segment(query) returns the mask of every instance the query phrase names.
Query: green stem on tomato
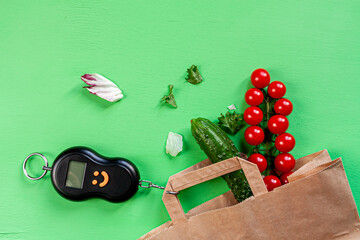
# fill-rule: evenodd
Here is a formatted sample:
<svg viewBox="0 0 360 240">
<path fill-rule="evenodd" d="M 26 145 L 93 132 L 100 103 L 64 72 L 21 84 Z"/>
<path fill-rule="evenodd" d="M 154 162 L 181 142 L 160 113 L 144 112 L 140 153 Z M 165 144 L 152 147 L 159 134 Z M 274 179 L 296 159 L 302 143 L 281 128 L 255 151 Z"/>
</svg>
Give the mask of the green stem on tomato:
<svg viewBox="0 0 360 240">
<path fill-rule="evenodd" d="M 274 157 L 270 150 L 271 150 L 271 146 L 272 142 L 273 134 L 268 131 L 267 126 L 268 122 L 270 118 L 273 113 L 271 111 L 271 99 L 268 95 L 266 91 L 264 91 L 265 99 L 265 105 L 266 117 L 264 123 L 264 131 L 266 135 L 264 143 L 265 147 L 265 151 L 264 155 L 268 162 L 268 166 L 266 172 L 265 170 L 265 175 L 269 175 L 271 174 L 271 170 L 273 166 L 273 159 Z"/>
<path fill-rule="evenodd" d="M 270 109 L 269 98 L 268 96 L 266 99 L 266 121 L 270 120 L 269 119 L 269 117 L 270 111 L 269 113 Z"/>
<path fill-rule="evenodd" d="M 266 122 L 265 127 L 267 127 L 267 125 L 269 118 L 269 113 L 270 109 L 269 98 L 270 97 L 266 96 Z M 265 143 L 266 149 L 265 147 L 266 151 L 265 156 L 267 158 L 269 155 L 269 139 L 267 138 L 265 138 L 266 142 Z"/>
<path fill-rule="evenodd" d="M 264 130 L 265 138 L 262 144 L 258 145 L 253 148 L 251 153 L 261 153 L 266 159 L 268 163 L 267 169 L 262 173 L 266 176 L 272 174 L 272 170 L 274 167 L 274 160 L 276 155 L 277 155 L 275 150 L 274 152 L 274 142 L 276 135 L 270 132 L 267 127 L 268 122 L 271 117 L 276 114 L 273 110 L 274 101 L 275 100 L 270 97 L 265 89 L 261 89 L 264 95 L 264 102 L 258 107 L 263 111 L 264 115 L 264 120 L 261 122 L 260 127 Z"/>
</svg>

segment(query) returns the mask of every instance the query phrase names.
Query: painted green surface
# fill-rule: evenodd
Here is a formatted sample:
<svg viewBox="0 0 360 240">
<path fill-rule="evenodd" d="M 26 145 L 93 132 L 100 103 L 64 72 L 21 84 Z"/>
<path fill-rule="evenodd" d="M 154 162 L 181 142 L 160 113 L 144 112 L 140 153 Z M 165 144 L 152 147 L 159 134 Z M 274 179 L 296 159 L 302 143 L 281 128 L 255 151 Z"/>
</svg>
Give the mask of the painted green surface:
<svg viewBox="0 0 360 240">
<path fill-rule="evenodd" d="M 290 132 L 296 137 L 297 145 L 293 153 L 296 158 L 327 148 L 334 159 L 342 155 L 347 175 L 356 201 L 360 205 L 360 166 L 358 158 L 360 105 L 359 94 L 360 88 L 359 1 L 352 0 L 336 1 L 239 1 L 229 0 L 205 2 L 201 1 L 60 1 L 12 1 L 0 0 L 0 71 L 1 75 L 0 114 L 0 176 L 1 192 L 0 215 L 0 239 L 135 239 L 169 219 L 161 199 L 162 191 L 141 189 L 133 199 L 121 204 L 110 203 L 100 199 L 94 199 L 84 202 L 71 202 L 60 197 L 53 188 L 49 177 L 33 182 L 25 178 L 21 169 L 23 159 L 31 152 L 38 151 L 46 155 L 52 163 L 58 153 L 70 146 L 83 145 L 93 148 L 106 156 L 124 156 L 137 164 L 143 178 L 164 186 L 169 176 L 206 158 L 190 134 L 190 119 L 201 116 L 214 120 L 231 104 L 242 106 L 252 70 L 261 66 L 268 69 L 273 80 L 283 81 L 288 88 L 287 97 L 293 101 L 295 109 L 290 118 Z M 86 92 L 80 77 L 83 73 L 100 73 L 116 82 L 124 90 L 125 98 L 118 103 L 110 104 Z M 185 210 L 228 190 L 221 178 L 184 191 L 180 196 Z M 165 154 L 165 140 L 170 130 L 184 135 L 184 152 L 174 159 Z M 198 64 L 205 80 L 195 87 L 184 80 L 186 67 Z M 167 93 L 169 83 L 173 83 L 178 109 L 161 105 L 158 100 Z M 40 167 L 34 162 L 31 167 Z"/>
</svg>

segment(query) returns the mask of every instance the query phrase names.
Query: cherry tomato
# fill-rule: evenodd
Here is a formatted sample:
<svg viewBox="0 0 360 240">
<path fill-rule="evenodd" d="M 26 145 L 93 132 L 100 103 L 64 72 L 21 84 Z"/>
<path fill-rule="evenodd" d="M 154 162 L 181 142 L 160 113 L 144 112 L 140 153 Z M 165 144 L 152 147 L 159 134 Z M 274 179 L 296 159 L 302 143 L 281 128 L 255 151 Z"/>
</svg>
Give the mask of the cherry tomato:
<svg viewBox="0 0 360 240">
<path fill-rule="evenodd" d="M 281 115 L 275 115 L 271 117 L 268 122 L 268 127 L 269 131 L 275 134 L 280 134 L 285 133 L 289 126 L 289 122 L 288 120 L 285 116 Z"/>
<path fill-rule="evenodd" d="M 280 180 L 282 184 L 283 185 L 288 183 L 289 182 L 287 177 L 293 173 L 294 172 L 289 171 L 291 172 L 281 174 L 280 179 Z"/>
<path fill-rule="evenodd" d="M 279 81 L 275 81 L 269 84 L 268 89 L 267 89 L 269 96 L 275 99 L 281 98 L 285 95 L 286 91 L 286 87 L 285 86 L 282 82 Z"/>
<path fill-rule="evenodd" d="M 251 162 L 257 165 L 259 169 L 260 173 L 266 170 L 267 166 L 267 161 L 265 157 L 263 155 L 258 153 L 253 153 L 255 154 L 250 155 L 248 159 Z"/>
<path fill-rule="evenodd" d="M 295 166 L 295 159 L 291 154 L 287 153 L 280 153 L 275 157 L 274 164 L 276 169 L 284 173 L 290 172 Z"/>
<path fill-rule="evenodd" d="M 251 75 L 251 81 L 254 87 L 261 89 L 264 88 L 269 85 L 270 81 L 270 76 L 268 72 L 264 69 L 256 69 Z"/>
<path fill-rule="evenodd" d="M 251 126 L 246 129 L 244 134 L 245 140 L 248 144 L 256 146 L 263 142 L 263 141 L 265 137 L 263 129 L 257 126 Z"/>
<path fill-rule="evenodd" d="M 248 90 L 245 95 L 245 99 L 246 103 L 250 105 L 251 106 L 257 106 L 261 104 L 263 102 L 264 98 L 264 96 L 260 89 L 254 88 L 252 88 Z"/>
<path fill-rule="evenodd" d="M 272 191 L 273 189 L 278 187 L 281 186 L 281 181 L 277 177 L 273 175 L 271 175 L 264 177 L 263 180 L 268 190 L 268 191 Z"/>
<path fill-rule="evenodd" d="M 292 112 L 293 108 L 292 102 L 290 100 L 283 98 L 278 100 L 277 100 L 275 104 L 274 105 L 274 111 L 278 114 L 280 114 L 286 116 L 290 114 Z"/>
<path fill-rule="evenodd" d="M 292 134 L 287 133 L 283 133 L 283 134 L 278 135 L 275 140 L 275 147 L 281 152 L 289 152 L 294 148 L 295 144 L 295 139 Z"/>
<path fill-rule="evenodd" d="M 248 107 L 244 112 L 244 119 L 247 124 L 252 125 L 256 125 L 260 123 L 263 119 L 263 113 L 261 109 L 257 107 Z"/>
</svg>

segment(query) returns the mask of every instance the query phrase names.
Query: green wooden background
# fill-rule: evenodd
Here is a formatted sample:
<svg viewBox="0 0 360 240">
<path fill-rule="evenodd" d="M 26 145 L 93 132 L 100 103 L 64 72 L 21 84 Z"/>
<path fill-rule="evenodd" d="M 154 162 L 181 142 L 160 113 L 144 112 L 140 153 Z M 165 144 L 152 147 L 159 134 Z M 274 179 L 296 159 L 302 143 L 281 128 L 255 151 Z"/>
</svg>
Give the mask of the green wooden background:
<svg viewBox="0 0 360 240">
<path fill-rule="evenodd" d="M 292 153 L 296 158 L 327 148 L 333 158 L 342 156 L 347 174 L 356 203 L 360 205 L 360 165 L 357 151 L 359 146 L 360 36 L 360 2 L 355 0 L 253 1 L 224 0 L 220 1 L 156 1 L 134 0 L 112 1 L 65 0 L 13 1 L 0 0 L 0 135 L 0 173 L 1 191 L 0 214 L 0 239 L 136 239 L 169 219 L 161 199 L 162 191 L 141 189 L 133 199 L 116 205 L 97 198 L 83 202 L 72 202 L 62 198 L 53 189 L 49 175 L 40 181 L 30 181 L 22 174 L 21 165 L 26 155 L 37 150 L 46 155 L 52 163 L 57 154 L 66 148 L 76 145 L 88 146 L 107 156 L 124 156 L 136 163 L 144 179 L 149 179 L 164 186 L 169 176 L 206 158 L 190 134 L 190 119 L 201 116 L 215 121 L 221 112 L 226 113 L 226 106 L 234 103 L 241 109 L 244 105 L 244 94 L 249 85 L 249 77 L 254 68 L 263 67 L 269 71 L 273 80 L 283 81 L 288 89 L 286 96 L 294 102 L 294 112 L 289 116 L 290 125 L 289 132 L 295 136 L 297 144 Z M 118 103 L 110 104 L 86 92 L 80 77 L 83 73 L 101 73 L 118 84 L 126 96 Z M 228 190 L 221 178 L 181 192 L 181 200 L 186 210 Z M 176 158 L 165 155 L 165 142 L 169 130 L 184 135 L 184 151 Z M 186 67 L 197 63 L 204 78 L 203 83 L 195 86 L 184 81 Z M 169 83 L 174 84 L 178 109 L 173 109 L 158 102 L 165 93 Z M 33 160 L 31 169 L 39 168 L 40 164 Z M 237 146 L 241 135 L 235 137 Z"/>
</svg>

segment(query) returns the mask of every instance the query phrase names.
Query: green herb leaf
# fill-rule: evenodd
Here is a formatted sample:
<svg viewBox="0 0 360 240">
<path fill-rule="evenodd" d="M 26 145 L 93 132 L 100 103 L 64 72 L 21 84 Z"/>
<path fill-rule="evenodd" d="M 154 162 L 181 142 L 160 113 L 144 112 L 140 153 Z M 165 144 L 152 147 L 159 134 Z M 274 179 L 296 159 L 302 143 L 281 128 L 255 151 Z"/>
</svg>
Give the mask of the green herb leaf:
<svg viewBox="0 0 360 240">
<path fill-rule="evenodd" d="M 218 118 L 219 122 L 218 124 L 221 129 L 222 129 L 229 134 L 234 135 L 244 126 L 243 121 L 243 119 L 241 115 L 236 113 L 236 112 L 231 113 L 228 111 L 225 116 L 222 114 L 221 113 L 221 117 Z"/>
<path fill-rule="evenodd" d="M 174 86 L 170 84 L 169 87 L 169 95 L 165 95 L 162 99 L 162 101 L 164 101 L 169 104 L 176 108 L 177 108 L 176 102 L 173 94 L 173 88 Z"/>
<path fill-rule="evenodd" d="M 188 76 L 185 79 L 192 84 L 197 84 L 203 81 L 203 79 L 199 71 L 197 66 L 196 65 L 192 65 L 189 69 L 187 69 Z"/>
</svg>

